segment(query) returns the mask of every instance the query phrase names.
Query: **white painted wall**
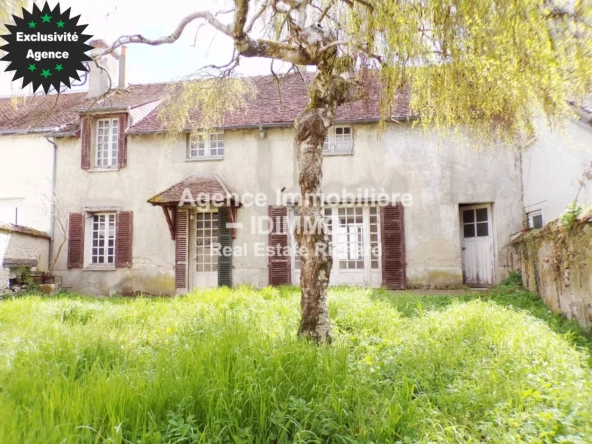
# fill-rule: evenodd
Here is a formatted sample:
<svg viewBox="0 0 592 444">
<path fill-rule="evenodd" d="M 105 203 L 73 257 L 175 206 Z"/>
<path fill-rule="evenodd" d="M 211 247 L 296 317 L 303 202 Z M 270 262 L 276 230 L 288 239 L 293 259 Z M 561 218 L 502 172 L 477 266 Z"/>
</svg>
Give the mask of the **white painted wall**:
<svg viewBox="0 0 592 444">
<path fill-rule="evenodd" d="M 576 196 L 579 186 L 578 182 L 582 177 L 585 165 L 589 166 L 592 161 L 592 126 L 570 120 L 565 126 L 564 133 L 552 131 L 542 125 L 539 129 L 540 134 L 536 141 L 525 150 L 522 158 L 524 203 L 526 212 L 542 210 L 544 224 L 558 218 L 568 204 L 572 202 Z M 592 180 L 580 194 L 578 201 L 583 205 L 592 206 Z"/>
<path fill-rule="evenodd" d="M 462 285 L 459 219 L 459 204 L 487 202 L 493 203 L 497 280 L 504 277 L 505 263 L 502 257 L 503 249 L 510 235 L 521 229 L 522 202 L 520 191 L 520 165 L 514 153 L 509 150 L 475 154 L 470 147 L 460 148 L 456 143 L 420 133 L 407 124 L 389 125 L 380 135 L 375 124 L 354 126 L 354 155 L 324 158 L 324 193 L 338 192 L 344 187 L 354 192 L 363 187 L 394 193 L 412 193 L 415 202 L 405 212 L 408 281 L 412 285 Z M 80 139 L 62 139 L 58 141 L 57 191 L 66 212 L 79 212 L 91 206 L 115 206 L 134 212 L 133 268 L 109 271 L 66 270 L 66 252 L 62 253 L 55 270 L 63 276 L 64 285 L 93 294 L 104 294 L 132 290 L 160 293 L 174 293 L 173 266 L 174 248 L 162 210 L 147 203 L 147 199 L 194 173 L 218 171 L 238 193 L 266 192 L 272 204 L 279 189 L 286 187 L 285 193 L 298 192 L 296 159 L 292 129 L 266 129 L 266 137 L 261 139 L 258 130 L 225 131 L 226 157 L 220 161 L 185 161 L 185 140 L 168 145 L 164 136 L 136 136 L 128 138 L 128 165 L 119 171 L 89 172 L 80 169 Z M 267 258 L 250 256 L 233 258 L 233 284 L 249 283 L 260 287 L 268 284 Z M 245 228 L 239 229 L 234 244 L 251 246 L 256 242 L 267 243 L 267 236 L 251 233 L 251 216 L 267 216 L 267 206 L 261 208 L 243 207 L 238 212 L 238 222 L 245 223 Z"/>
<path fill-rule="evenodd" d="M 19 207 L 19 213 L 18 224 L 34 228 L 49 234 L 51 225 L 51 186 L 53 163 L 53 146 L 44 138 L 39 135 L 1 135 L 0 141 L 0 222 L 14 223 L 13 217 L 15 205 Z"/>
</svg>

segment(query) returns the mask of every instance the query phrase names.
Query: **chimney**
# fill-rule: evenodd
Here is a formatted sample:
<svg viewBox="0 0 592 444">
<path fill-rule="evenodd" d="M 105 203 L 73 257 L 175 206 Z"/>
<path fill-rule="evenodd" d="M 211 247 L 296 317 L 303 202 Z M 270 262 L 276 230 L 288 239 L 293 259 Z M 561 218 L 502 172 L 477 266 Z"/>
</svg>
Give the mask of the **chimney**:
<svg viewBox="0 0 592 444">
<path fill-rule="evenodd" d="M 100 96 L 108 91 L 110 86 L 113 88 L 118 88 L 119 72 L 119 60 L 120 56 L 113 51 L 112 54 L 104 55 L 98 59 L 99 63 L 108 71 L 109 75 L 103 70 L 97 66 L 94 60 L 88 63 L 90 67 L 89 76 L 89 89 L 87 97 L 91 98 Z M 103 40 L 94 40 L 89 43 L 95 48 L 91 52 L 90 56 L 94 59 L 100 55 L 103 51 L 109 47 Z M 111 85 L 109 81 L 109 76 L 111 79 Z"/>
<path fill-rule="evenodd" d="M 119 61 L 119 88 L 124 90 L 127 86 L 126 79 L 126 57 L 127 47 L 122 45 L 121 49 L 121 53 Z"/>
</svg>

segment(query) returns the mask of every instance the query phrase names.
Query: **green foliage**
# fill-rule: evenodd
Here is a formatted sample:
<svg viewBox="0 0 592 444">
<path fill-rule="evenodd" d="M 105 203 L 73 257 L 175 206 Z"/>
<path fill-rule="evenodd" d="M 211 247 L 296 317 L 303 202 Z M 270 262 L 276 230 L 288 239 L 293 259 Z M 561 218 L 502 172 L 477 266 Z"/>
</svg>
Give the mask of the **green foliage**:
<svg viewBox="0 0 592 444">
<path fill-rule="evenodd" d="M 521 309 L 537 310 L 542 306 L 535 297 L 509 282 L 485 295 L 419 298 L 409 294 L 346 288 L 330 290 L 330 312 L 335 325 L 333 346 L 316 346 L 293 336 L 299 321 L 299 293 L 297 287 L 216 289 L 168 299 L 93 299 L 64 294 L 51 298 L 31 297 L 4 301 L 0 313 L 0 441 L 4 443 L 223 443 L 274 442 L 278 443 L 513 442 L 585 442 L 592 433 L 592 380 L 585 350 L 572 348 L 571 337 L 556 334 L 547 324 Z"/>
<path fill-rule="evenodd" d="M 176 138 L 189 129 L 198 129 L 209 130 L 223 125 L 225 116 L 229 113 L 236 112 L 246 112 L 247 103 L 254 97 L 255 90 L 251 80 L 247 78 L 211 78 L 206 79 L 172 83 L 169 88 L 169 93 L 165 103 L 159 108 L 159 117 L 167 126 L 169 137 Z M 190 135 L 196 140 L 198 134 L 194 132 Z"/>
<path fill-rule="evenodd" d="M 565 211 L 560 215 L 559 219 L 563 228 L 570 229 L 582 213 L 584 209 L 582 205 L 577 203 L 578 202 L 574 201 L 567 206 Z"/>
<path fill-rule="evenodd" d="M 485 142 L 489 140 L 515 141 L 517 136 L 529 137 L 534 133 L 533 118 L 544 113 L 553 124 L 572 114 L 567 101 L 568 97 L 582 98 L 592 87 L 592 2 L 585 0 L 570 2 L 559 0 L 548 1 L 544 0 L 430 0 L 422 2 L 400 2 L 389 0 L 372 1 L 373 8 L 370 14 L 362 2 L 354 2 L 354 8 L 343 8 L 340 20 L 346 24 L 353 42 L 367 42 L 372 52 L 382 56 L 381 77 L 386 88 L 382 107 L 385 117 L 390 116 L 395 88 L 406 85 L 412 89 L 412 108 L 422 117 L 421 124 L 428 128 L 450 128 L 463 123 L 473 135 Z"/>
</svg>

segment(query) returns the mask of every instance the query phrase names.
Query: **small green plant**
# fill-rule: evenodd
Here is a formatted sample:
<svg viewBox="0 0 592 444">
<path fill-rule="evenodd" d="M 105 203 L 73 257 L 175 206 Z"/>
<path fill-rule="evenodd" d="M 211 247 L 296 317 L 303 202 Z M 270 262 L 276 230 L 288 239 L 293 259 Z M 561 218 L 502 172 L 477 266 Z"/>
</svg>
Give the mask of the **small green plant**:
<svg viewBox="0 0 592 444">
<path fill-rule="evenodd" d="M 497 287 L 522 287 L 523 283 L 522 282 L 522 277 L 520 272 L 516 270 L 511 270 L 508 277 L 500 282 Z"/>
<path fill-rule="evenodd" d="M 169 411 L 167 415 L 167 427 L 163 436 L 164 442 L 174 444 L 190 444 L 199 442 L 201 434 L 199 430 L 195 416 L 191 414 L 187 415 L 182 411 Z"/>
<path fill-rule="evenodd" d="M 571 228 L 578 218 L 582 213 L 584 209 L 582 205 L 577 203 L 578 202 L 574 201 L 567 206 L 565 211 L 561 214 L 559 218 L 562 226 L 567 229 Z"/>
</svg>

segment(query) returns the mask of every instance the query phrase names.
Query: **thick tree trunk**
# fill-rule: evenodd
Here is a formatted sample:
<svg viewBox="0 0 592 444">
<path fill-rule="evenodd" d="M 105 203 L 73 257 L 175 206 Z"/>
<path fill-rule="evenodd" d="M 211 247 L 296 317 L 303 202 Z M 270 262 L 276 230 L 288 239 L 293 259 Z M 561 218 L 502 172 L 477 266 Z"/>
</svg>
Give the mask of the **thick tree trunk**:
<svg viewBox="0 0 592 444">
<path fill-rule="evenodd" d="M 324 224 L 323 198 L 321 193 L 322 171 L 322 149 L 329 127 L 333 124 L 335 112 L 339 105 L 361 98 L 362 91 L 356 82 L 344 79 L 334 73 L 335 52 L 327 52 L 324 59 L 317 64 L 317 73 L 309 86 L 309 105 L 295 119 L 296 145 L 298 156 L 300 195 L 299 213 L 301 220 L 300 228 L 296 227 L 295 236 L 301 251 L 301 301 L 302 315 L 299 330 L 299 334 L 310 338 L 319 343 L 331 343 L 327 295 L 327 291 L 332 265 L 332 258 L 329 249 L 329 241 Z"/>
<path fill-rule="evenodd" d="M 332 265 L 332 259 L 329 249 L 329 241 L 324 225 L 323 203 L 321 193 L 322 167 L 322 150 L 328 127 L 332 124 L 333 116 L 332 110 L 325 108 L 308 108 L 299 114 L 295 122 L 299 172 L 299 182 L 301 191 L 299 213 L 301 223 L 295 229 L 295 236 L 300 248 L 301 260 L 301 301 L 302 315 L 299 330 L 299 334 L 310 338 L 319 343 L 331 343 L 327 295 L 327 291 Z"/>
</svg>

